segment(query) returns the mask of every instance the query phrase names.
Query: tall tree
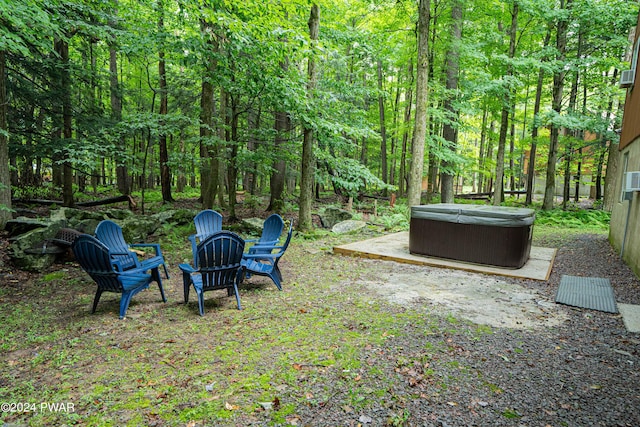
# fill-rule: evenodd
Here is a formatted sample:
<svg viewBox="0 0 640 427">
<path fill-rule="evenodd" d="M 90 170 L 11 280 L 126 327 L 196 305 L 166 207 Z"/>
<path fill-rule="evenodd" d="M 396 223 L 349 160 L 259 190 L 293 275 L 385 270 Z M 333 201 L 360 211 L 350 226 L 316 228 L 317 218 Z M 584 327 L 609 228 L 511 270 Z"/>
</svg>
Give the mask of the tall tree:
<svg viewBox="0 0 640 427">
<path fill-rule="evenodd" d="M 297 228 L 303 232 L 312 228 L 312 223 L 311 210 L 313 198 L 314 176 L 315 169 L 314 142 L 314 132 L 310 124 L 306 123 L 303 130 L 303 139 L 301 169 L 299 220 Z M 308 60 L 307 73 L 307 98 L 313 100 L 317 82 L 316 61 L 316 45 L 319 35 L 320 10 L 317 4 L 314 3 L 311 8 L 308 24 L 311 46 Z"/>
<path fill-rule="evenodd" d="M 566 71 L 564 67 L 565 62 L 569 17 L 565 14 L 571 9 L 572 0 L 560 0 L 560 10 L 561 14 L 558 18 L 556 26 L 556 61 L 558 64 L 554 70 L 552 96 L 552 109 L 559 117 L 562 107 L 563 90 Z M 547 210 L 553 209 L 553 204 L 555 193 L 555 188 L 556 168 L 559 134 L 559 124 L 554 120 L 551 125 L 549 145 L 549 151 L 546 172 L 546 181 L 544 197 L 542 209 Z"/>
<path fill-rule="evenodd" d="M 407 200 L 409 206 L 420 205 L 422 186 L 422 178 L 424 166 L 425 143 L 427 134 L 428 106 L 429 41 L 430 7 L 430 0 L 420 0 L 418 8 L 417 44 L 418 48 L 417 57 L 418 57 L 416 75 L 416 106 L 415 125 L 412 142 L 412 154 L 409 178 Z"/>
<path fill-rule="evenodd" d="M 454 191 L 455 163 L 453 159 L 456 153 L 458 138 L 458 129 L 457 122 L 459 114 L 457 104 L 456 94 L 458 87 L 460 45 L 462 33 L 462 7 L 461 0 L 454 0 L 452 7 L 451 14 L 452 21 L 451 26 L 451 42 L 446 55 L 446 89 L 452 92 L 445 98 L 444 109 L 449 115 L 448 119 L 443 125 L 443 137 L 447 143 L 446 149 L 450 152 L 443 162 L 441 176 L 441 199 L 442 203 L 454 203 Z"/>
<path fill-rule="evenodd" d="M 165 117 L 168 113 L 168 95 L 164 37 L 164 17 L 165 11 L 164 2 L 160 0 L 157 5 L 159 14 L 158 21 L 158 30 L 160 41 L 158 68 L 159 81 L 160 103 L 159 111 L 160 119 L 160 126 L 162 127 L 167 124 Z M 163 203 L 174 202 L 171 191 L 171 178 L 169 164 L 169 156 L 167 144 L 167 130 L 161 129 L 159 137 L 159 155 L 161 188 Z"/>
<path fill-rule="evenodd" d="M 531 131 L 531 144 L 528 163 L 526 192 L 525 205 L 531 205 L 532 201 L 534 181 L 538 138 L 539 123 L 540 121 L 539 117 L 545 72 L 545 68 L 541 65 L 538 72 L 534 105 L 532 130 Z M 551 27 L 549 24 L 543 43 L 543 50 L 546 50 L 550 42 L 551 36 Z M 547 60 L 546 56 L 543 56 L 542 60 L 545 61 Z"/>
<path fill-rule="evenodd" d="M 380 159 L 382 180 L 388 183 L 387 148 L 387 135 L 385 121 L 385 111 L 383 78 L 382 61 L 378 58 L 377 65 L 378 91 L 378 105 L 379 109 L 380 131 L 381 140 L 380 151 L 381 155 Z"/>
<path fill-rule="evenodd" d="M 120 123 L 122 119 L 122 90 L 120 86 L 118 75 L 117 50 L 117 43 L 116 36 L 112 35 L 108 41 L 109 47 L 109 66 L 110 98 L 112 117 L 116 124 Z M 131 184 L 128 169 L 126 163 L 126 142 L 123 135 L 118 140 L 118 149 L 115 153 L 116 165 L 116 177 L 118 190 L 124 195 L 129 195 L 131 188 Z M 109 24 L 115 28 L 118 9 L 118 0 L 113 0 L 113 6 L 112 17 Z"/>
<path fill-rule="evenodd" d="M 11 219 L 11 196 L 10 179 L 9 162 L 7 130 L 7 108 L 6 85 L 5 72 L 6 54 L 4 50 L 0 50 L 0 230 L 4 229 L 7 221 Z"/>
<path fill-rule="evenodd" d="M 498 145 L 498 150 L 496 162 L 496 174 L 493 198 L 493 205 L 499 206 L 503 202 L 504 196 L 504 169 L 505 149 L 509 122 L 510 110 L 512 106 L 513 92 L 514 91 L 512 78 L 513 76 L 513 66 L 512 61 L 515 55 L 517 30 L 518 9 L 518 2 L 514 0 L 511 12 L 511 24 L 509 32 L 509 44 L 508 61 L 505 81 L 504 96 L 501 115 L 501 120 Z"/>
</svg>

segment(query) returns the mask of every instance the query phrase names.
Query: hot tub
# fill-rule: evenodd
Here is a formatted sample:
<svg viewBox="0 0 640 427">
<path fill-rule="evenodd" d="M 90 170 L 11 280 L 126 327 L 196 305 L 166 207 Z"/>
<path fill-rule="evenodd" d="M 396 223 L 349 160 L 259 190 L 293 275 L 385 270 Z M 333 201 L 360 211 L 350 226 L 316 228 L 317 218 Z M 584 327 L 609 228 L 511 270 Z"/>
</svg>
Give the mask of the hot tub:
<svg viewBox="0 0 640 427">
<path fill-rule="evenodd" d="M 409 249 L 412 254 L 416 254 L 509 268 L 521 268 L 529 258 L 535 213 L 533 209 L 479 205 L 451 204 L 434 204 L 428 205 L 412 206 L 411 211 Z"/>
</svg>

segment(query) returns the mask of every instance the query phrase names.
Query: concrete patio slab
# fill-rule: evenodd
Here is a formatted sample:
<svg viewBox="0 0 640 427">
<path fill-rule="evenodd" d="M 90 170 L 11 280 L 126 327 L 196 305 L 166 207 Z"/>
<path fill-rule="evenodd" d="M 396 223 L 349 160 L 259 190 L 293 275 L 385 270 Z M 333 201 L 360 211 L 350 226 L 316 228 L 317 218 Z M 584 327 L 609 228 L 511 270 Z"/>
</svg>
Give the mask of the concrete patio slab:
<svg viewBox="0 0 640 427">
<path fill-rule="evenodd" d="M 339 254 L 375 259 L 387 260 L 416 265 L 423 265 L 461 270 L 486 274 L 546 281 L 549 277 L 557 249 L 553 248 L 532 247 L 529 259 L 521 269 L 511 269 L 485 265 L 474 264 L 413 254 L 409 253 L 409 232 L 399 232 L 362 241 L 334 247 L 333 252 Z"/>
<path fill-rule="evenodd" d="M 624 304 L 618 303 L 618 309 L 622 315 L 625 326 L 628 331 L 634 333 L 640 333 L 640 305 Z"/>
</svg>

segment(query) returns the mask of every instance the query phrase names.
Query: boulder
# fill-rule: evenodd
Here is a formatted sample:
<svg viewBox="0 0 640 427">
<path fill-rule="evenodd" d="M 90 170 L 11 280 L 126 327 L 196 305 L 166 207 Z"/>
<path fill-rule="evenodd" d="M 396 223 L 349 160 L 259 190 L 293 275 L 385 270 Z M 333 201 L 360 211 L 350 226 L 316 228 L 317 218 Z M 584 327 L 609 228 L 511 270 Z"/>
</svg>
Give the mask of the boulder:
<svg viewBox="0 0 640 427">
<path fill-rule="evenodd" d="M 256 235 L 261 235 L 264 224 L 264 220 L 260 218 L 253 217 L 253 218 L 242 219 L 242 228 L 248 233 Z"/>
<path fill-rule="evenodd" d="M 160 223 L 167 223 L 178 226 L 186 225 L 192 223 L 194 219 L 198 212 L 191 209 L 171 209 L 151 215 L 151 217 Z"/>
<path fill-rule="evenodd" d="M 17 217 L 19 218 L 9 220 L 6 224 L 5 229 L 9 234 L 9 238 L 23 234 L 36 229 L 45 228 L 51 223 L 46 220 L 29 218 L 23 217 Z"/>
<path fill-rule="evenodd" d="M 331 228 L 338 223 L 342 221 L 350 220 L 353 218 L 353 214 L 343 209 L 332 207 L 327 207 L 319 214 L 322 225 L 325 228 Z"/>
<path fill-rule="evenodd" d="M 148 236 L 154 233 L 161 225 L 158 219 L 150 217 L 133 216 L 120 223 L 123 230 L 124 239 L 129 243 L 138 243 L 143 242 L 147 244 Z"/>
<path fill-rule="evenodd" d="M 332 232 L 339 234 L 344 234 L 357 231 L 365 227 L 366 227 L 367 223 L 363 221 L 353 220 L 345 220 L 347 221 L 342 221 L 336 224 L 332 228 Z"/>
<path fill-rule="evenodd" d="M 50 242 L 56 235 L 63 225 L 63 222 L 50 222 L 48 226 L 34 229 L 15 237 L 11 238 L 8 253 L 14 265 L 23 270 L 41 272 L 53 264 L 58 254 L 66 251 Z"/>
</svg>

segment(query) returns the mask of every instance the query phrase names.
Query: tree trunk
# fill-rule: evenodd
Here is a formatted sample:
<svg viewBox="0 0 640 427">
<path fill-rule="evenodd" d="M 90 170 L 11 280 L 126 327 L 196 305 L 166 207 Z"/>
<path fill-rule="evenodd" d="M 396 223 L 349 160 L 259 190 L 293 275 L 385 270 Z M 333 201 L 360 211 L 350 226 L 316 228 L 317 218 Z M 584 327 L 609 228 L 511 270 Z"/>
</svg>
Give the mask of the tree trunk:
<svg viewBox="0 0 640 427">
<path fill-rule="evenodd" d="M 116 41 L 114 35 L 114 39 L 110 40 L 109 46 L 110 100 L 112 117 L 117 124 L 122 120 L 122 91 L 120 87 L 118 77 L 117 60 Z M 129 195 L 131 190 L 131 179 L 129 175 L 126 163 L 126 144 L 123 136 L 119 140 L 118 149 L 114 156 L 116 163 L 116 179 L 118 191 L 124 195 Z M 118 0 L 114 0 L 114 9 L 112 12 L 114 19 L 117 14 Z M 109 25 L 115 28 L 117 24 L 115 19 L 109 22 Z"/>
<path fill-rule="evenodd" d="M 603 202 L 603 209 L 608 212 L 611 212 L 620 194 L 616 192 L 616 178 L 619 176 L 620 158 L 619 144 L 615 143 L 610 143 L 607 159 L 607 172 L 605 176 L 605 188 Z"/>
<path fill-rule="evenodd" d="M 7 221 L 12 218 L 11 211 L 11 198 L 10 175 L 9 160 L 8 139 L 4 131 L 8 131 L 7 124 L 7 102 L 6 89 L 5 66 L 6 61 L 5 56 L 5 51 L 0 50 L 0 230 L 4 230 Z"/>
<path fill-rule="evenodd" d="M 171 192 L 171 176 L 168 161 L 169 161 L 167 143 L 167 135 L 163 130 L 159 137 L 159 152 L 160 174 L 162 198 L 164 203 L 174 202 Z M 159 114 L 161 116 L 160 127 L 164 126 L 165 123 L 162 117 L 168 115 L 168 97 L 164 47 L 160 46 L 158 67 L 159 77 L 160 105 Z M 163 17 L 164 13 L 163 0 L 158 1 L 159 14 L 158 27 L 160 33 L 164 31 L 164 21 Z"/>
<path fill-rule="evenodd" d="M 275 113 L 275 125 L 276 135 L 274 143 L 276 148 L 276 154 L 278 158 L 274 160 L 273 169 L 270 179 L 270 202 L 267 211 L 282 212 L 284 209 L 284 194 L 286 167 L 286 163 L 282 156 L 283 145 L 290 130 L 291 122 L 288 113 L 280 111 Z"/>
<path fill-rule="evenodd" d="M 286 175 L 286 163 L 283 157 L 284 145 L 289 136 L 291 129 L 291 120 L 287 111 L 276 111 L 275 116 L 275 128 L 276 134 L 274 144 L 276 159 L 274 160 L 273 169 L 270 179 L 270 201 L 266 211 L 283 212 L 285 207 L 284 200 L 284 194 Z M 279 65 L 285 75 L 288 68 L 288 59 L 285 58 Z"/>
<path fill-rule="evenodd" d="M 480 144 L 478 152 L 478 169 L 479 171 L 478 176 L 477 187 L 479 192 L 483 191 L 485 179 L 485 153 L 486 145 L 488 144 L 487 139 L 488 106 L 489 105 L 484 105 L 482 120 L 481 125 Z"/>
<path fill-rule="evenodd" d="M 315 159 L 313 154 L 314 138 L 313 129 L 307 125 L 303 131 L 303 145 L 302 150 L 301 173 L 299 218 L 298 229 L 302 231 L 310 230 L 312 227 L 312 220 L 311 211 L 313 196 Z M 311 8 L 308 24 L 311 42 L 311 50 L 308 62 L 308 69 L 307 96 L 311 101 L 316 85 L 316 71 L 315 58 L 316 42 L 318 38 L 319 32 L 320 11 L 317 4 L 313 4 Z"/>
<path fill-rule="evenodd" d="M 538 115 L 540 110 L 541 98 L 545 72 L 543 67 L 539 68 L 533 115 L 534 116 L 531 136 L 532 140 L 529 158 L 529 163 L 527 173 L 527 183 L 525 204 L 528 206 L 532 203 L 535 169 L 538 133 Z M 551 28 L 549 27 L 545 36 L 543 45 L 545 49 L 549 45 L 551 34 Z M 546 61 L 545 57 L 542 61 Z"/>
<path fill-rule="evenodd" d="M 398 123 L 400 114 L 399 110 L 401 95 L 401 91 L 402 69 L 397 69 L 397 77 L 396 92 L 393 105 L 393 133 L 391 139 L 391 159 L 389 170 L 389 183 L 396 186 L 396 181 L 397 175 L 396 171 L 397 169 L 396 165 L 398 144 Z"/>
<path fill-rule="evenodd" d="M 72 117 L 71 94 L 71 85 L 69 73 L 69 50 L 68 43 L 58 38 L 55 42 L 55 49 L 59 56 L 61 65 L 60 74 L 60 90 L 62 106 L 62 135 L 64 139 L 63 145 L 65 146 L 70 143 L 72 136 Z M 74 203 L 73 192 L 73 171 L 66 149 L 61 151 L 64 153 L 62 160 L 62 187 L 63 205 L 67 207 L 73 207 Z"/>
<path fill-rule="evenodd" d="M 236 100 L 232 96 L 231 107 L 230 137 L 228 142 L 231 144 L 230 149 L 227 170 L 229 206 L 229 219 L 233 221 L 237 220 L 235 209 L 237 202 L 237 184 L 238 168 L 237 164 L 238 144 L 238 122 L 239 114 Z"/>
<path fill-rule="evenodd" d="M 452 7 L 451 16 L 452 20 L 451 29 L 451 44 L 446 54 L 447 61 L 446 80 L 446 89 L 453 93 L 457 90 L 458 86 L 459 60 L 459 53 L 462 30 L 462 8 L 460 0 L 455 0 Z M 444 108 L 449 114 L 449 120 L 443 126 L 443 138 L 449 143 L 445 149 L 450 151 L 450 157 L 454 157 L 457 150 L 458 132 L 458 126 L 451 121 L 458 119 L 459 112 L 455 104 L 455 99 L 449 94 L 446 98 L 444 104 Z M 456 174 L 454 161 L 443 161 L 441 176 L 441 203 L 454 203 L 454 178 Z"/>
<path fill-rule="evenodd" d="M 562 99 L 565 73 L 564 69 L 568 23 L 567 18 L 560 17 L 557 24 L 556 60 L 560 66 L 554 73 L 553 81 L 552 100 L 552 108 L 559 117 L 562 107 Z M 555 193 L 555 180 L 557 156 L 559 133 L 558 125 L 552 123 L 550 133 L 549 151 L 546 174 L 546 182 L 544 198 L 542 209 L 547 210 L 553 209 L 553 204 Z M 560 0 L 560 9 L 569 9 L 572 0 L 564 0 Z"/>
<path fill-rule="evenodd" d="M 228 96 L 226 90 L 220 86 L 219 95 L 220 109 L 217 132 L 219 141 L 227 141 L 227 137 L 226 126 L 228 122 L 227 100 Z M 212 165 L 217 164 L 217 170 L 212 170 L 212 175 L 217 173 L 217 194 L 220 206 L 225 208 L 226 204 L 224 199 L 225 181 L 225 176 L 226 162 L 219 160 L 216 162 L 212 162 Z M 219 158 L 224 157 L 219 154 L 225 151 L 225 146 L 218 142 L 215 146 L 215 150 L 214 154 L 218 160 Z"/>
<path fill-rule="evenodd" d="M 381 153 L 380 161 L 381 165 L 381 178 L 383 182 L 388 183 L 387 156 L 387 141 L 385 121 L 385 109 L 383 91 L 383 84 L 382 61 L 378 59 L 377 64 L 378 90 L 378 103 L 380 127 L 381 143 L 380 147 Z"/>
<path fill-rule="evenodd" d="M 408 194 L 407 201 L 409 206 L 420 205 L 422 182 L 422 177 L 424 166 L 425 143 L 427 126 L 427 110 L 428 94 L 429 46 L 430 0 L 420 0 L 418 10 L 418 57 L 416 83 L 416 114 L 415 125 L 412 142 L 412 155 L 409 176 Z"/>
<path fill-rule="evenodd" d="M 211 56 L 206 59 L 206 69 L 201 83 L 200 116 L 200 148 L 199 152 L 201 161 L 200 172 L 201 181 L 200 194 L 203 209 L 212 209 L 214 205 L 215 196 L 217 188 L 218 178 L 217 168 L 218 160 L 215 154 L 215 146 L 213 140 L 214 129 L 213 116 L 215 105 L 214 87 L 211 83 L 211 78 L 215 74 L 217 66 L 217 62 L 212 54 L 217 50 L 217 42 L 213 39 L 214 35 L 210 35 L 206 42 Z M 213 31 L 212 25 L 202 19 L 201 22 L 201 33 L 209 36 Z"/>
<path fill-rule="evenodd" d="M 407 73 L 409 77 L 407 87 L 406 102 L 404 116 L 404 128 L 402 140 L 402 148 L 399 175 L 399 195 L 404 195 L 407 187 L 408 182 L 406 170 L 408 142 L 410 131 L 411 116 L 413 103 L 413 84 L 414 80 L 413 71 L 413 60 L 411 57 L 407 69 Z"/>
<path fill-rule="evenodd" d="M 506 94 L 503 103 L 499 136 L 497 157 L 496 162 L 496 171 L 495 184 L 493 198 L 493 206 L 499 206 L 504 200 L 504 168 L 506 139 L 509 125 L 509 116 L 513 101 L 512 102 L 514 89 L 510 86 L 510 78 L 507 83 Z M 508 56 L 510 60 L 514 58 L 515 53 L 517 30 L 518 4 L 515 0 L 511 14 L 512 19 L 509 33 L 510 39 Z M 507 66 L 506 75 L 509 77 L 513 76 L 513 66 L 510 61 Z"/>
</svg>

